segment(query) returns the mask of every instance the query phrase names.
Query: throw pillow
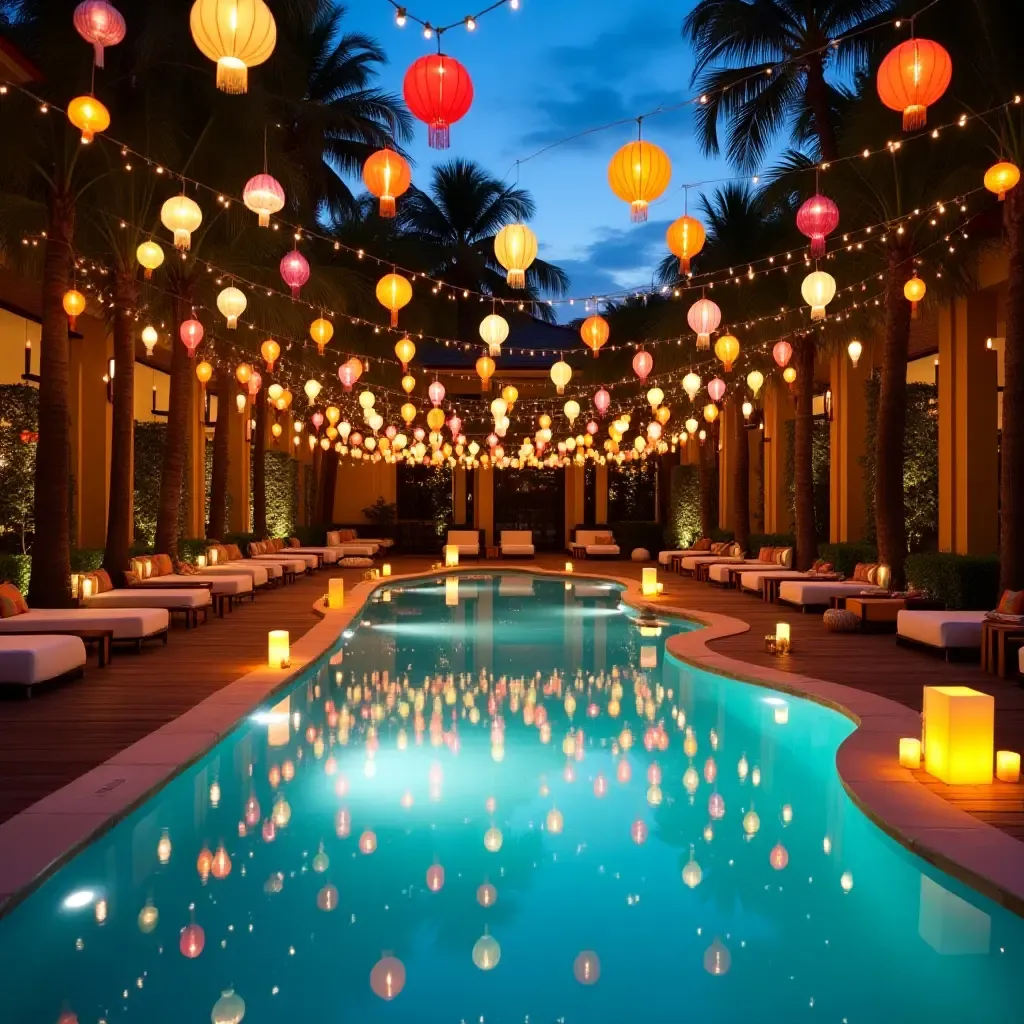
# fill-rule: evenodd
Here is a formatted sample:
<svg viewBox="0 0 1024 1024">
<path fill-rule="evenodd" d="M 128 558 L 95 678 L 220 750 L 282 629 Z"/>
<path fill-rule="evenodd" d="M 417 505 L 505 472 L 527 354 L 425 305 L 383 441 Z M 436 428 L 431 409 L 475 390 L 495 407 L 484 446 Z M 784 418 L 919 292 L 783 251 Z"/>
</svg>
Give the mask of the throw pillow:
<svg viewBox="0 0 1024 1024">
<path fill-rule="evenodd" d="M 126 586 L 132 586 L 137 585 L 139 578 L 135 572 L 131 571 L 125 571 L 124 576 Z"/>
<path fill-rule="evenodd" d="M 710 537 L 701 537 L 694 545 L 694 550 L 699 551 L 710 551 L 712 544 Z"/>
<path fill-rule="evenodd" d="M 95 593 L 101 593 L 108 592 L 113 590 L 113 584 L 107 571 L 101 568 L 92 573 L 94 580 L 94 589 Z"/>
<path fill-rule="evenodd" d="M 293 536 L 289 538 L 289 546 L 293 548 L 297 548 L 301 546 L 299 538 Z"/>
<path fill-rule="evenodd" d="M 1006 615 L 1019 615 L 1024 614 L 1024 591 L 1019 591 L 1005 590 L 1001 596 L 996 609 L 998 613 Z"/>
<path fill-rule="evenodd" d="M 10 583 L 1 583 L 0 588 L 0 618 L 9 618 L 26 613 L 29 609 L 24 597 L 16 586 Z"/>
</svg>

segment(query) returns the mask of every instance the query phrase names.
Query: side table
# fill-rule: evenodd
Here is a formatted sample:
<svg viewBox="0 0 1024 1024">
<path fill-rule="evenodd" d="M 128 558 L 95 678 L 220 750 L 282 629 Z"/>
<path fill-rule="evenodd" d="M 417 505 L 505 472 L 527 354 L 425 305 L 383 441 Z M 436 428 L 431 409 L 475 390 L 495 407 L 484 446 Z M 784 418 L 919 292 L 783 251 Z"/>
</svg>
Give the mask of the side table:
<svg viewBox="0 0 1024 1024">
<path fill-rule="evenodd" d="M 997 675 L 1001 678 L 1008 678 L 1007 651 L 1007 644 L 1024 644 L 1024 626 L 1019 624 L 985 620 L 982 624 L 981 653 L 981 668 L 988 673 Z"/>
</svg>

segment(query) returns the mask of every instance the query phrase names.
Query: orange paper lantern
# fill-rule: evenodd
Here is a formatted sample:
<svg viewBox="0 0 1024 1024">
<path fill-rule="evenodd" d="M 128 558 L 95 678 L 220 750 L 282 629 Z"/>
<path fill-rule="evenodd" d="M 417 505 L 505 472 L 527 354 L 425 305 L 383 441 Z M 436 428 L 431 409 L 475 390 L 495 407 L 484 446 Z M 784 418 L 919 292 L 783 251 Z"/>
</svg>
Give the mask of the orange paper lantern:
<svg viewBox="0 0 1024 1024">
<path fill-rule="evenodd" d="M 587 318 L 581 326 L 580 333 L 584 344 L 591 349 L 596 359 L 601 348 L 607 341 L 610 334 L 610 326 L 602 316 L 596 314 Z"/>
<path fill-rule="evenodd" d="M 669 250 L 680 259 L 680 275 L 687 275 L 690 271 L 691 259 L 701 251 L 705 242 L 705 230 L 699 221 L 691 217 L 685 215 L 671 224 L 666 233 L 666 239 Z"/>
<path fill-rule="evenodd" d="M 949 53 L 939 44 L 931 40 L 913 38 L 899 45 L 885 57 L 877 72 L 877 87 L 880 100 L 891 109 L 903 112 L 903 131 L 920 130 L 926 123 L 927 107 L 942 97 L 950 83 L 952 71 L 952 63 Z"/>
<path fill-rule="evenodd" d="M 608 178 L 611 189 L 619 198 L 630 204 L 632 222 L 645 222 L 648 218 L 648 205 L 664 193 L 669 183 L 671 175 L 671 160 L 660 147 L 641 139 L 627 144 L 618 150 L 608 165 Z"/>
<path fill-rule="evenodd" d="M 379 213 L 382 218 L 394 218 L 396 211 L 396 199 L 407 191 L 411 183 L 411 170 L 406 160 L 393 150 L 383 149 L 372 154 L 363 166 L 363 179 L 368 191 L 379 199 Z"/>
<path fill-rule="evenodd" d="M 410 282 L 404 277 L 396 273 L 390 273 L 381 278 L 376 287 L 376 297 L 381 304 L 391 312 L 391 326 L 395 327 L 398 323 L 398 311 L 410 302 L 412 295 L 412 288 Z"/>
</svg>

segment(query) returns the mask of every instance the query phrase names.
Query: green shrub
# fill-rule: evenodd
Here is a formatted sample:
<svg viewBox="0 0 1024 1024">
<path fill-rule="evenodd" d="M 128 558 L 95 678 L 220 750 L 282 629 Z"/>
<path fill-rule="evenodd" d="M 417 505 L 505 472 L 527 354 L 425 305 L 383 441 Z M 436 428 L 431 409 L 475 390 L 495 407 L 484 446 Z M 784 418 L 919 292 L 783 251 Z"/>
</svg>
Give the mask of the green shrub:
<svg viewBox="0 0 1024 1024">
<path fill-rule="evenodd" d="M 222 539 L 222 543 L 227 544 L 236 544 L 241 550 L 243 555 L 247 555 L 247 547 L 250 543 L 264 539 L 259 537 L 255 533 L 247 532 L 227 532 Z"/>
<path fill-rule="evenodd" d="M 720 528 L 716 528 L 711 531 L 711 539 L 715 542 L 733 542 L 735 539 L 735 535 L 734 531 Z"/>
<path fill-rule="evenodd" d="M 812 482 L 815 529 L 817 539 L 822 542 L 830 535 L 830 462 L 831 458 L 830 425 L 827 420 L 814 419 L 812 433 Z M 790 524 L 795 527 L 796 496 L 795 491 L 795 420 L 788 420 L 785 425 L 785 478 L 787 490 L 787 508 Z"/>
<path fill-rule="evenodd" d="M 104 549 L 97 548 L 95 549 L 80 549 L 72 550 L 70 554 L 70 567 L 72 572 L 83 573 L 94 572 L 102 567 L 104 554 Z"/>
<path fill-rule="evenodd" d="M 198 555 L 205 553 L 211 542 L 204 538 L 181 538 L 178 542 L 178 558 L 183 561 L 195 564 Z"/>
<path fill-rule="evenodd" d="M 22 554 L 0 554 L 0 580 L 5 580 L 15 585 L 23 594 L 27 593 L 31 568 L 31 556 Z"/>
<path fill-rule="evenodd" d="M 294 528 L 293 535 L 297 537 L 303 546 L 325 546 L 327 529 L 323 526 L 306 526 L 297 524 Z"/>
<path fill-rule="evenodd" d="M 795 538 L 792 534 L 780 533 L 752 533 L 749 539 L 748 550 L 752 557 L 756 556 L 761 547 L 795 547 Z"/>
<path fill-rule="evenodd" d="M 698 467 L 693 465 L 677 465 L 672 468 L 668 516 L 668 520 L 664 528 L 664 544 L 668 550 L 682 550 L 688 548 L 700 534 L 700 495 Z"/>
<path fill-rule="evenodd" d="M 0 542 L 4 549 L 25 552 L 34 527 L 33 512 L 38 419 L 38 390 L 27 385 L 0 385 Z"/>
<path fill-rule="evenodd" d="M 973 610 L 990 610 L 997 605 L 999 593 L 999 563 L 997 558 L 943 553 L 910 554 L 906 559 L 905 568 L 908 583 L 912 588 L 926 591 L 930 597 L 944 601 L 948 609 Z"/>
<path fill-rule="evenodd" d="M 831 543 L 827 544 L 819 544 L 819 557 L 833 565 L 835 571 L 846 576 L 851 576 L 857 563 L 865 562 L 872 563 L 877 561 L 877 553 L 874 546 L 861 543 Z"/>
<path fill-rule="evenodd" d="M 635 548 L 645 548 L 650 554 L 653 559 L 661 549 L 662 535 L 662 529 L 661 524 L 649 521 L 622 521 L 609 525 L 608 529 L 613 533 L 620 550 L 620 557 L 628 558 Z"/>
</svg>

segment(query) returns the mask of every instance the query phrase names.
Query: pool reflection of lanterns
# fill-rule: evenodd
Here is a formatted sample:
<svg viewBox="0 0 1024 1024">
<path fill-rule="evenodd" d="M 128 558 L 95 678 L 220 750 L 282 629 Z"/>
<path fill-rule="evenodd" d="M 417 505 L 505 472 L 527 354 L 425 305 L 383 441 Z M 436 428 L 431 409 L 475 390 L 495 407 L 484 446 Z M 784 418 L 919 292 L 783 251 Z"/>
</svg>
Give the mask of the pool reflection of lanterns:
<svg viewBox="0 0 1024 1024">
<path fill-rule="evenodd" d="M 617 765 L 616 774 L 617 780 L 623 784 L 628 783 L 631 779 L 632 774 L 630 762 L 623 757 Z"/>
<path fill-rule="evenodd" d="M 789 825 L 793 819 L 793 810 L 791 805 L 787 804 L 782 806 L 781 818 L 784 825 Z"/>
<path fill-rule="evenodd" d="M 443 866 L 439 864 L 433 864 L 428 869 L 426 873 L 426 880 L 427 888 L 432 892 L 438 892 L 443 888 L 445 879 L 445 874 Z"/>
<path fill-rule="evenodd" d="M 496 902 L 497 896 L 496 888 L 491 883 L 483 883 L 478 888 L 476 894 L 476 898 L 479 905 L 486 908 L 491 906 Z"/>
<path fill-rule="evenodd" d="M 214 878 L 221 880 L 225 878 L 230 874 L 232 867 L 232 863 L 229 855 L 224 846 L 221 845 L 212 858 L 211 871 Z"/>
<path fill-rule="evenodd" d="M 210 874 L 213 862 L 213 854 L 208 848 L 204 846 L 197 857 L 196 868 L 201 880 L 205 882 Z"/>
<path fill-rule="evenodd" d="M 607 780 L 604 775 L 599 773 L 595 778 L 593 786 L 594 795 L 598 798 L 602 798 L 607 794 L 608 786 Z"/>
<path fill-rule="evenodd" d="M 499 962 L 501 953 L 500 946 L 494 937 L 485 932 L 473 946 L 472 955 L 473 963 L 480 969 L 485 971 L 493 969 Z"/>
<path fill-rule="evenodd" d="M 202 926 L 192 923 L 181 930 L 179 942 L 180 952 L 187 958 L 193 959 L 198 957 L 203 950 L 205 943 L 205 936 Z"/>
<path fill-rule="evenodd" d="M 414 797 L 410 791 L 405 791 L 400 799 L 400 804 L 405 810 L 411 809 L 414 804 Z"/>
<path fill-rule="evenodd" d="M 744 752 L 741 757 L 737 765 L 737 773 L 740 780 L 743 781 L 747 778 L 749 771 L 749 765 Z"/>
<path fill-rule="evenodd" d="M 627 726 L 621 730 L 619 737 L 619 745 L 623 751 L 627 751 L 633 746 L 633 736 L 630 728 Z"/>
<path fill-rule="evenodd" d="M 746 813 L 743 818 L 743 827 L 747 836 L 752 837 L 759 831 L 760 825 L 760 818 L 752 806 Z"/>
<path fill-rule="evenodd" d="M 272 816 L 273 822 L 277 827 L 282 828 L 287 826 L 291 817 L 291 809 L 290 805 L 283 795 L 279 795 L 275 803 Z"/>
<path fill-rule="evenodd" d="M 781 843 L 777 843 L 770 852 L 769 860 L 773 869 L 780 871 L 786 868 L 789 858 L 788 853 L 785 848 Z"/>
<path fill-rule="evenodd" d="M 157 853 L 159 864 L 167 864 L 170 859 L 172 851 L 172 844 L 167 830 L 163 830 L 157 845 Z"/>
<path fill-rule="evenodd" d="M 338 892 L 336 888 L 333 884 L 328 884 L 319 890 L 316 901 L 318 909 L 325 912 L 330 912 L 337 908 L 338 902 Z"/>
<path fill-rule="evenodd" d="M 489 796 L 485 802 L 485 809 L 488 814 L 494 814 L 496 810 L 496 800 L 493 796 Z"/>
<path fill-rule="evenodd" d="M 717 776 L 717 766 L 715 760 L 709 756 L 705 762 L 703 768 L 703 773 L 705 781 L 709 784 L 713 784 Z"/>
<path fill-rule="evenodd" d="M 261 815 L 261 811 L 259 803 L 255 796 L 251 795 L 246 802 L 244 810 L 244 820 L 248 826 L 253 826 L 259 822 Z"/>
<path fill-rule="evenodd" d="M 648 788 L 646 796 L 649 806 L 656 807 L 662 803 L 663 797 L 663 793 L 661 787 L 657 785 L 653 785 Z"/>
<path fill-rule="evenodd" d="M 372 854 L 377 849 L 377 838 L 374 832 L 370 830 L 366 830 L 360 835 L 358 844 L 360 852 L 366 855 Z"/>
<path fill-rule="evenodd" d="M 643 845 L 646 841 L 648 834 L 648 830 L 646 825 L 642 820 L 638 819 L 632 823 L 630 831 L 631 838 L 636 845 Z"/>
<path fill-rule="evenodd" d="M 729 971 L 731 964 L 731 956 L 728 950 L 717 937 L 705 952 L 703 961 L 705 970 L 713 976 L 722 976 Z"/>
<path fill-rule="evenodd" d="M 721 794 L 716 792 L 709 797 L 708 806 L 708 813 L 713 820 L 720 820 L 724 817 L 726 808 L 724 799 Z"/>
<path fill-rule="evenodd" d="M 692 758 L 696 756 L 698 748 L 696 737 L 692 729 L 688 727 L 684 740 L 684 753 L 687 757 Z"/>
<path fill-rule="evenodd" d="M 157 907 L 153 904 L 151 900 L 147 900 L 145 904 L 139 913 L 137 920 L 139 930 L 144 934 L 151 934 L 155 929 L 159 920 L 159 913 Z"/>
<path fill-rule="evenodd" d="M 370 988 L 379 997 L 387 1001 L 391 1000 L 398 996 L 404 987 L 406 979 L 406 974 L 404 966 L 397 958 L 390 956 L 385 956 L 373 966 L 370 975 Z"/>
<path fill-rule="evenodd" d="M 272 818 L 268 818 L 263 822 L 262 829 L 262 837 L 265 843 L 273 842 L 276 837 L 276 827 Z"/>
<path fill-rule="evenodd" d="M 695 859 L 694 848 L 691 844 L 689 859 L 682 872 L 682 879 L 684 883 L 688 888 L 693 889 L 699 885 L 702 879 L 702 871 L 699 865 Z"/>
<path fill-rule="evenodd" d="M 580 984 L 587 985 L 595 984 L 600 979 L 600 962 L 596 953 L 590 950 L 586 950 L 579 953 L 574 962 L 573 970 L 575 978 Z"/>
<path fill-rule="evenodd" d="M 699 786 L 699 775 L 695 767 L 691 764 L 684 773 L 682 781 L 686 792 L 691 796 L 695 794 Z"/>
<path fill-rule="evenodd" d="M 323 843 L 321 843 L 317 853 L 313 858 L 312 863 L 312 868 L 314 872 L 322 874 L 327 870 L 330 864 L 329 857 L 324 849 Z"/>
<path fill-rule="evenodd" d="M 840 880 L 840 885 L 843 891 L 847 893 L 852 890 L 854 883 L 852 873 L 848 871 L 842 873 Z"/>
<path fill-rule="evenodd" d="M 648 766 L 647 776 L 647 780 L 650 785 L 659 785 L 662 780 L 662 773 L 660 767 L 657 762 L 653 762 Z"/>
<path fill-rule="evenodd" d="M 214 1004 L 211 1013 L 211 1024 L 240 1024 L 245 1014 L 245 1001 L 231 989 L 223 990 L 221 997 Z"/>
<path fill-rule="evenodd" d="M 714 832 L 712 824 L 708 822 L 703 831 L 703 838 L 706 843 L 712 843 L 714 836 Z"/>
<path fill-rule="evenodd" d="M 546 826 L 549 833 L 558 834 L 562 832 L 564 824 L 564 819 L 562 813 L 556 808 L 552 808 L 548 813 L 546 817 Z"/>
</svg>

